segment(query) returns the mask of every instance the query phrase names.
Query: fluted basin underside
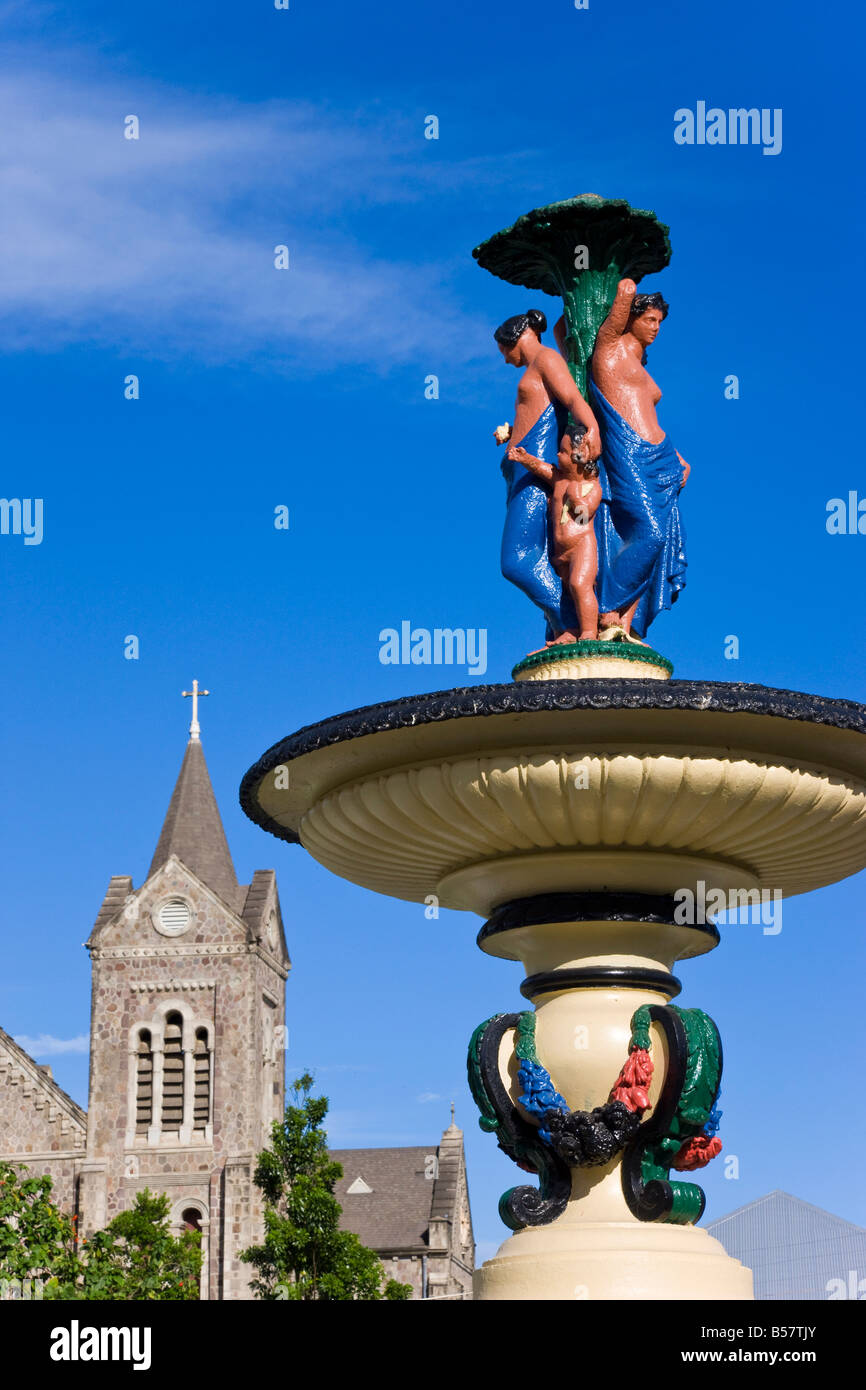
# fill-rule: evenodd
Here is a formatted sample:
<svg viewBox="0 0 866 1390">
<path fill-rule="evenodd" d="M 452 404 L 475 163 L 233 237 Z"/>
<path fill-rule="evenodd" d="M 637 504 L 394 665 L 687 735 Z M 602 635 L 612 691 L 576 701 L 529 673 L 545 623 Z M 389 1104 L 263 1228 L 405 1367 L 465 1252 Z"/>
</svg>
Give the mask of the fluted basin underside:
<svg viewBox="0 0 866 1390">
<path fill-rule="evenodd" d="M 525 891 L 633 890 L 668 894 L 702 880 L 710 887 L 777 890 L 786 895 L 808 891 L 866 868 L 866 713 L 860 705 L 756 687 L 689 682 L 566 681 L 454 691 L 376 706 L 311 727 L 277 745 L 246 775 L 241 798 L 248 815 L 274 833 L 300 842 L 331 871 L 380 893 L 418 902 L 435 893 L 442 905 L 484 912 Z"/>
</svg>

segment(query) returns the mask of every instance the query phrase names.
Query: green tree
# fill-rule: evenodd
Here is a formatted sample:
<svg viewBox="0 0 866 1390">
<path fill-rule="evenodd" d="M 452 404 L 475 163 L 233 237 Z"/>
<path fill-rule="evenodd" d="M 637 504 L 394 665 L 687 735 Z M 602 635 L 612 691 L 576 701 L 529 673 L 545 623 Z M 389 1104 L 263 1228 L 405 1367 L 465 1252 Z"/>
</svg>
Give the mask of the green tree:
<svg viewBox="0 0 866 1390">
<path fill-rule="evenodd" d="M 30 1177 L 26 1167 L 0 1161 L 0 1283 L 42 1279 L 45 1287 L 43 1296 L 52 1296 L 60 1283 L 74 1280 L 78 1271 L 73 1220 L 60 1211 L 51 1200 L 52 1182 L 50 1176 Z"/>
<path fill-rule="evenodd" d="M 314 1080 L 307 1072 L 293 1084 L 295 1104 L 287 1106 L 283 1121 L 272 1125 L 272 1147 L 260 1153 L 254 1180 L 265 1196 L 265 1242 L 241 1252 L 240 1259 L 254 1266 L 258 1276 L 250 1282 L 258 1297 L 271 1300 L 405 1300 L 411 1297 L 411 1287 L 390 1279 L 383 1285 L 385 1273 L 376 1253 L 366 1248 L 355 1234 L 338 1229 L 341 1209 L 333 1190 L 343 1171 L 341 1165 L 329 1159 L 323 1123 L 328 1109 L 328 1098 L 310 1096 Z"/>
<path fill-rule="evenodd" d="M 201 1266 L 200 1233 L 187 1231 L 175 1238 L 169 1228 L 169 1202 L 166 1194 L 155 1194 L 146 1189 L 138 1193 L 133 1207 L 116 1215 L 106 1228 L 82 1242 L 80 1277 L 61 1288 L 58 1296 L 65 1299 L 96 1301 L 194 1301 L 198 1299 Z"/>
<path fill-rule="evenodd" d="M 117 1215 L 105 1230 L 76 1241 L 76 1217 L 70 1218 L 53 1203 L 51 1177 L 30 1177 L 27 1167 L 0 1162 L 0 1284 L 20 1284 L 27 1298 L 26 1281 L 31 1281 L 29 1296 L 64 1300 L 187 1301 L 198 1300 L 201 1263 L 200 1234 L 192 1231 L 175 1238 L 169 1230 L 169 1201 L 164 1194 L 138 1193 L 133 1208 Z M 33 1280 L 43 1281 L 39 1294 L 34 1290 Z"/>
</svg>

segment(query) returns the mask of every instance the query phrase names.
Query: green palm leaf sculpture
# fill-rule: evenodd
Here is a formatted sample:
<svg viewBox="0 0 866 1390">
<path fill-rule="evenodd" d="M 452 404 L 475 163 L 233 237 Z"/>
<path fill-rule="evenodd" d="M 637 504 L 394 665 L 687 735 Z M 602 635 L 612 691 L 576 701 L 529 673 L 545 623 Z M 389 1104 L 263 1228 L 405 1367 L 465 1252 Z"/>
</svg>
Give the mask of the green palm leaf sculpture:
<svg viewBox="0 0 866 1390">
<path fill-rule="evenodd" d="M 495 234 L 474 249 L 473 255 L 481 266 L 505 281 L 562 297 L 567 331 L 566 350 L 569 367 L 582 393 L 586 395 L 588 365 L 598 330 L 613 302 L 618 281 L 626 275 L 636 281 L 665 267 L 670 261 L 669 227 L 659 221 L 653 211 L 632 208 L 625 199 L 606 199 L 594 194 L 584 194 L 527 212 L 510 227 Z"/>
</svg>

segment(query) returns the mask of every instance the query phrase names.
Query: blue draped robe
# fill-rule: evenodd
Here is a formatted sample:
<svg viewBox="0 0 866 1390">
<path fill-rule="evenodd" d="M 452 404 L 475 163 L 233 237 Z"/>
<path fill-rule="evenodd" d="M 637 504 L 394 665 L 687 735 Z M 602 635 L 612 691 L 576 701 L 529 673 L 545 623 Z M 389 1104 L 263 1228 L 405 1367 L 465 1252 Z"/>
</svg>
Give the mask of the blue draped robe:
<svg viewBox="0 0 866 1390">
<path fill-rule="evenodd" d="M 576 626 L 577 618 L 569 593 L 563 594 L 562 583 L 550 561 L 551 539 L 548 511 L 549 496 L 529 470 L 506 457 L 502 460 L 501 469 L 507 485 L 507 508 L 501 548 L 501 567 L 503 575 L 517 586 L 544 612 L 548 626 L 548 639 Z M 523 439 L 510 442 L 521 445 L 530 454 L 556 466 L 559 443 L 567 422 L 567 412 L 558 405 L 550 404 Z"/>
<path fill-rule="evenodd" d="M 667 436 L 657 445 L 643 439 L 612 407 L 594 381 L 590 382 L 591 398 L 603 444 L 600 472 L 603 499 L 594 518 L 600 565 L 596 587 L 600 612 L 623 611 L 639 599 L 632 627 L 642 637 L 661 609 L 669 609 L 686 583 L 685 533 L 677 504 L 684 468 Z"/>
</svg>

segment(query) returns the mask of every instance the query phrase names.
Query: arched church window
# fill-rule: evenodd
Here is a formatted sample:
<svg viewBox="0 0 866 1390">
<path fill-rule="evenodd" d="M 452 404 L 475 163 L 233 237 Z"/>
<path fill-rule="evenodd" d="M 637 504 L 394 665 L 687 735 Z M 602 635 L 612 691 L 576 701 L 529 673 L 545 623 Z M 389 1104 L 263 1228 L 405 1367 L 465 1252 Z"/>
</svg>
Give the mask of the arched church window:
<svg viewBox="0 0 866 1390">
<path fill-rule="evenodd" d="M 143 1028 L 138 1035 L 136 1066 L 136 1134 L 146 1134 L 153 1121 L 153 1056 L 151 1032 Z"/>
<path fill-rule="evenodd" d="M 183 1211 L 181 1219 L 183 1224 L 183 1229 L 189 1231 L 196 1231 L 201 1233 L 202 1229 L 202 1214 L 197 1208 L 189 1207 Z"/>
<path fill-rule="evenodd" d="M 167 1015 L 165 1024 L 164 1039 L 162 1113 L 161 1125 L 163 1132 L 179 1131 L 183 1123 L 184 1093 L 183 1020 L 179 1013 L 174 1012 Z"/>
<path fill-rule="evenodd" d="M 193 1124 L 194 1128 L 203 1130 L 210 1121 L 210 1054 L 208 1044 L 208 1034 L 206 1028 L 197 1028 L 195 1036 L 194 1063 L 194 1115 Z"/>
</svg>

